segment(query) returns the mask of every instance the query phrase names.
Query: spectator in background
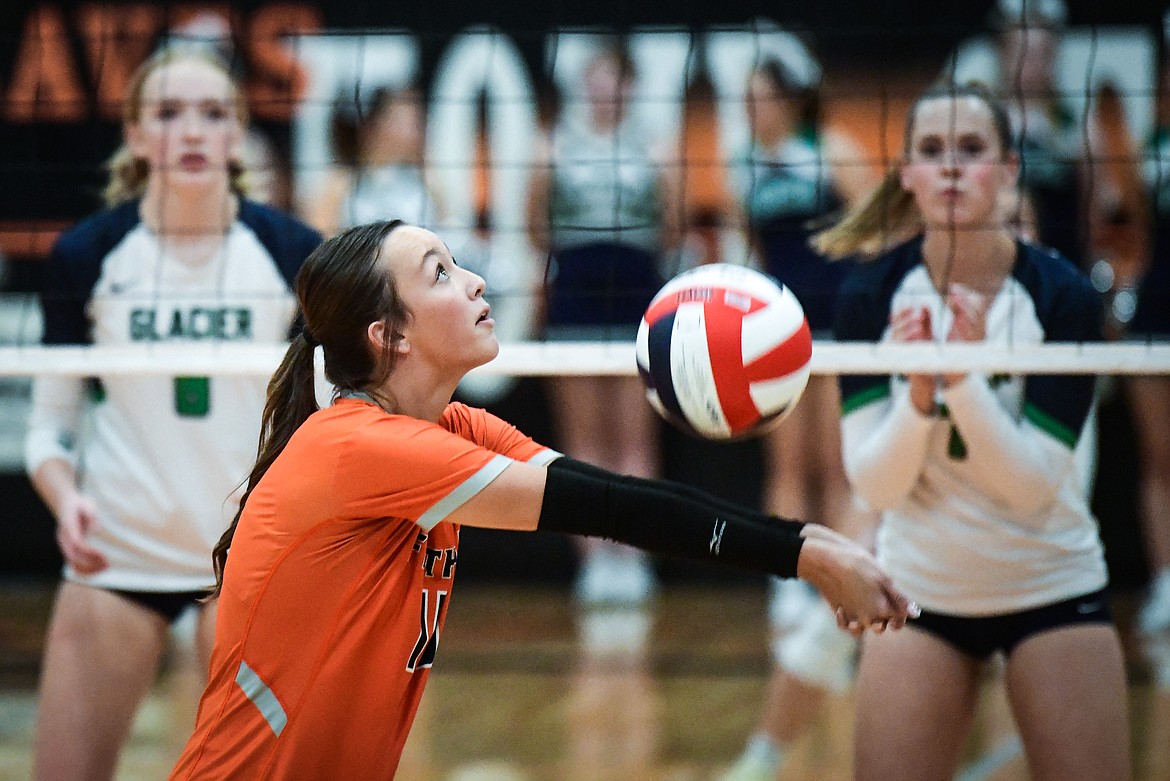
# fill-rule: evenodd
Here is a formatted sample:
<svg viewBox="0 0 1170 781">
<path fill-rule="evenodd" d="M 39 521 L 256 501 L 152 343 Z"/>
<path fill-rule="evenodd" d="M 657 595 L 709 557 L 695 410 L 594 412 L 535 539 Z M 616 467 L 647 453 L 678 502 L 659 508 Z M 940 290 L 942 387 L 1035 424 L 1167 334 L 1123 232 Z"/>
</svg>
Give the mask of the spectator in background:
<svg viewBox="0 0 1170 781">
<path fill-rule="evenodd" d="M 996 81 L 996 94 L 1006 105 L 1012 124 L 1014 144 L 1020 155 L 1020 186 L 1028 196 L 1034 208 L 1039 242 L 1056 249 L 1079 266 L 1087 269 L 1084 198 L 1081 171 L 1087 152 L 1083 130 L 1062 95 L 1055 75 L 1061 39 L 1067 17 L 1064 0 L 999 0 L 992 16 L 992 26 L 997 32 L 998 71 Z"/>
<path fill-rule="evenodd" d="M 305 218 L 325 235 L 331 235 L 340 229 L 380 219 L 403 219 L 417 225 L 434 225 L 441 217 L 439 202 L 425 165 L 425 107 L 421 93 L 413 86 L 375 88 L 363 101 L 347 95 L 336 100 L 332 128 L 334 152 L 339 165 L 330 172 L 322 191 L 305 208 Z"/>
<path fill-rule="evenodd" d="M 215 583 L 211 551 L 235 509 L 232 498 L 254 458 L 266 383 L 262 377 L 174 377 L 111 375 L 94 380 L 42 377 L 35 380 L 25 462 L 36 490 L 54 515 L 65 568 L 51 616 L 41 676 L 34 756 L 34 777 L 48 781 L 112 777 L 139 703 L 153 683 L 172 623 L 188 608 L 197 611 L 196 651 L 205 675 L 217 607 L 200 601 Z M 195 341 L 279 343 L 286 339 L 297 313 L 290 280 L 321 237 L 289 216 L 247 199 L 241 156 L 247 117 L 243 94 L 224 64 L 201 48 L 162 49 L 141 66 L 131 81 L 124 107 L 125 146 L 111 159 L 107 208 L 62 234 L 52 251 L 43 294 L 44 344 L 190 343 Z"/>
<path fill-rule="evenodd" d="M 851 264 L 830 261 L 808 244 L 814 227 L 845 206 L 846 189 L 840 185 L 840 168 L 860 168 L 864 156 L 839 134 L 823 133 L 819 113 L 819 67 L 802 44 L 789 48 L 800 61 L 789 64 L 776 57 L 760 60 L 752 70 L 746 89 L 746 108 L 751 135 L 750 146 L 731 159 L 730 172 L 747 241 L 762 268 L 792 290 L 802 304 L 815 338 L 831 338 L 837 292 Z M 770 781 L 775 778 L 791 745 L 816 717 L 828 692 L 842 692 L 852 682 L 856 647 L 854 639 L 838 629 L 831 609 L 808 584 L 773 579 L 770 584 L 773 671 L 760 720 L 741 757 L 724 777 L 724 781 Z M 875 518 L 855 504 L 842 466 L 839 423 L 840 399 L 835 376 L 813 375 L 796 409 L 765 438 L 766 466 L 765 505 L 770 512 L 805 515 L 870 545 Z"/>
<path fill-rule="evenodd" d="M 972 719 L 986 662 L 1001 652 L 1007 691 L 1033 778 L 1113 781 L 1131 777 L 1124 662 L 1110 611 L 1104 555 L 1077 461 L 1095 395 L 1093 376 L 990 376 L 960 373 L 842 377 L 844 457 L 849 479 L 866 504 L 882 513 L 876 549 L 897 583 L 924 607 L 921 616 L 903 633 L 865 638 L 859 669 L 854 769 L 856 779 L 933 779 L 953 777 Z M 875 250 L 879 257 L 856 268 L 841 291 L 836 338 L 864 342 L 972 342 L 1005 349 L 1024 343 L 1099 341 L 1102 337 L 1102 302 L 1085 277 L 1057 253 L 1026 243 L 1013 234 L 1002 194 L 1019 173 L 1007 113 L 988 92 L 973 86 L 947 86 L 921 96 L 908 115 L 902 161 L 872 197 L 815 240 L 832 257 Z M 883 252 L 885 224 L 920 226 L 917 237 Z"/>
<path fill-rule="evenodd" d="M 583 73 L 583 102 L 567 100 L 534 160 L 529 203 L 529 230 L 533 246 L 549 254 L 545 336 L 552 340 L 598 340 L 633 341 L 644 310 L 663 282 L 661 267 L 663 254 L 676 244 L 680 211 L 677 185 L 653 134 L 630 113 L 630 98 L 636 75 L 628 52 L 617 42 L 606 42 L 590 60 Z M 565 453 L 622 474 L 647 477 L 658 473 L 658 425 L 638 377 L 559 377 L 550 380 L 552 413 Z M 652 569 L 643 552 L 599 540 L 586 540 L 575 595 L 585 604 L 644 602 L 656 588 Z"/>
</svg>

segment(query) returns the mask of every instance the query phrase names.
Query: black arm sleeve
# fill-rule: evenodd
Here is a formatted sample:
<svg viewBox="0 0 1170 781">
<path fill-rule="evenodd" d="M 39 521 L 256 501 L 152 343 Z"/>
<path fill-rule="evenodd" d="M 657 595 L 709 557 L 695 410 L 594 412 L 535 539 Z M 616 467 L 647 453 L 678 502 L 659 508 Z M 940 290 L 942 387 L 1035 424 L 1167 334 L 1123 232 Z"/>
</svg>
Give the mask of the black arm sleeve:
<svg viewBox="0 0 1170 781">
<path fill-rule="evenodd" d="M 739 568 L 786 577 L 795 577 L 803 538 L 799 535 L 804 523 L 777 518 L 717 498 L 678 483 L 619 476 L 568 458 L 560 458 L 549 464 L 538 529 L 602 537 L 633 545 L 651 552 L 722 563 Z"/>
</svg>

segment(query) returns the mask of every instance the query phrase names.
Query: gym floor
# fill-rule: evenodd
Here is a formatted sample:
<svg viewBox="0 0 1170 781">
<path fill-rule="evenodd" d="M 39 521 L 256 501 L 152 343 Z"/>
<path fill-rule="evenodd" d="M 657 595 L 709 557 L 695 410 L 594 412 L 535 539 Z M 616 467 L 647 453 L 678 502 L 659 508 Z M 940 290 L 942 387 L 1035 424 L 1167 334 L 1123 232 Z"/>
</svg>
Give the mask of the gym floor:
<svg viewBox="0 0 1170 781">
<path fill-rule="evenodd" d="M 461 585 L 449 615 L 436 664 L 398 774 L 400 781 L 704 781 L 715 778 L 739 752 L 757 716 L 769 668 L 763 583 L 726 586 L 667 584 L 649 609 L 585 613 L 577 609 L 562 585 L 506 586 L 474 581 Z M 30 774 L 38 666 L 54 583 L 37 580 L 0 583 L 0 779 L 27 779 Z M 189 646 L 180 627 L 164 670 L 140 712 L 117 778 L 127 781 L 163 779 L 189 733 L 199 691 Z M 1136 777 L 1141 781 L 1170 780 L 1170 637 L 1161 648 L 1141 647 L 1128 630 L 1136 596 L 1121 594 L 1115 604 L 1129 659 Z M 960 779 L 964 781 L 1023 781 L 1028 778 L 999 682 L 990 674 Z M 845 781 L 850 773 L 851 697 L 832 697 L 796 750 L 780 780 Z"/>
</svg>

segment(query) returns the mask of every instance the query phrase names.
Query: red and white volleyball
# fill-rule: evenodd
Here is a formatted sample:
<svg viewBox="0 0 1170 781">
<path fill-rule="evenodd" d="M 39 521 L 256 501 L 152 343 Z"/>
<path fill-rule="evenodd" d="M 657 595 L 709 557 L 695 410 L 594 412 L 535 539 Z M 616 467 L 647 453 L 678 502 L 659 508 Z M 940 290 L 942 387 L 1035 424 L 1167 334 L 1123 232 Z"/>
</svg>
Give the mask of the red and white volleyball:
<svg viewBox="0 0 1170 781">
<path fill-rule="evenodd" d="M 651 404 L 667 420 L 687 432 L 712 440 L 736 439 L 759 434 L 782 419 L 796 405 L 808 381 L 812 349 L 811 334 L 801 306 L 794 294 L 771 278 L 750 268 L 728 264 L 710 264 L 682 273 L 666 284 L 652 300 L 640 324 L 636 345 L 637 364 Z"/>
</svg>

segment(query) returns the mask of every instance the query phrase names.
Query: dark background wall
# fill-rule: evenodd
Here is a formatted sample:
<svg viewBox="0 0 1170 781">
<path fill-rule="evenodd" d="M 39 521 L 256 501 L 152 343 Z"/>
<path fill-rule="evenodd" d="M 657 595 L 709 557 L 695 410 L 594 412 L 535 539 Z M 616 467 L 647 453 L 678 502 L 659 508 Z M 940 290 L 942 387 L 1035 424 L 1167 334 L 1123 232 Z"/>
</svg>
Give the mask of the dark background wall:
<svg viewBox="0 0 1170 781">
<path fill-rule="evenodd" d="M 538 82 L 543 72 L 542 43 L 549 29 L 578 26 L 621 29 L 661 25 L 697 29 L 745 23 L 762 16 L 809 35 L 828 73 L 839 83 L 863 83 L 879 91 L 935 73 L 959 41 L 984 30 L 992 2 L 945 3 L 910 0 L 803 2 L 736 0 L 647 3 L 636 0 L 550 0 L 546 2 L 501 2 L 497 0 L 434 0 L 416 3 L 387 3 L 380 0 L 287 3 L 254 1 L 210 6 L 233 11 L 236 37 L 244 40 L 262 33 L 258 20 L 279 21 L 284 8 L 291 20 L 308 9 L 321 27 L 335 29 L 397 28 L 412 31 L 422 41 L 424 82 L 453 33 L 471 24 L 492 24 L 506 31 L 523 51 Z M 94 208 L 104 179 L 101 164 L 119 141 L 119 125 L 98 109 L 99 86 L 81 66 L 78 73 L 89 107 L 71 121 L 22 121 L 8 99 L 22 47 L 29 47 L 35 14 L 55 14 L 68 38 L 67 51 L 83 66 L 86 59 L 80 3 L 9 0 L 0 5 L 0 90 L 5 118 L 0 125 L 0 229 L 9 263 L 4 290 L 33 291 L 40 285 L 46 237 Z M 1137 526 L 1132 425 L 1121 393 L 1107 395 L 1101 417 L 1101 471 L 1095 500 L 1116 583 L 1137 586 L 1147 577 Z M 757 502 L 763 469 L 757 442 L 722 445 L 699 442 L 663 427 L 663 453 L 666 475 L 744 501 Z M 566 540 L 547 535 L 525 535 L 466 530 L 460 564 L 464 577 L 566 579 L 574 562 L 572 547 Z M 51 577 L 59 566 L 50 519 L 21 473 L 5 473 L 0 478 L 0 573 Z M 1166 3 L 1140 0 L 1117 3 L 1077 0 L 1069 2 L 1069 25 L 1160 25 Z M 541 380 L 525 380 L 493 409 L 542 441 L 557 446 Z M 664 563 L 661 568 L 668 578 L 714 578 L 714 571 L 686 564 Z M 287 150 L 287 121 L 261 118 L 259 125 Z M 153 3 L 165 16 L 186 13 L 199 4 Z M 134 3 L 103 3 L 116 12 L 142 6 Z M 258 65 L 244 56 L 243 70 Z"/>
</svg>

